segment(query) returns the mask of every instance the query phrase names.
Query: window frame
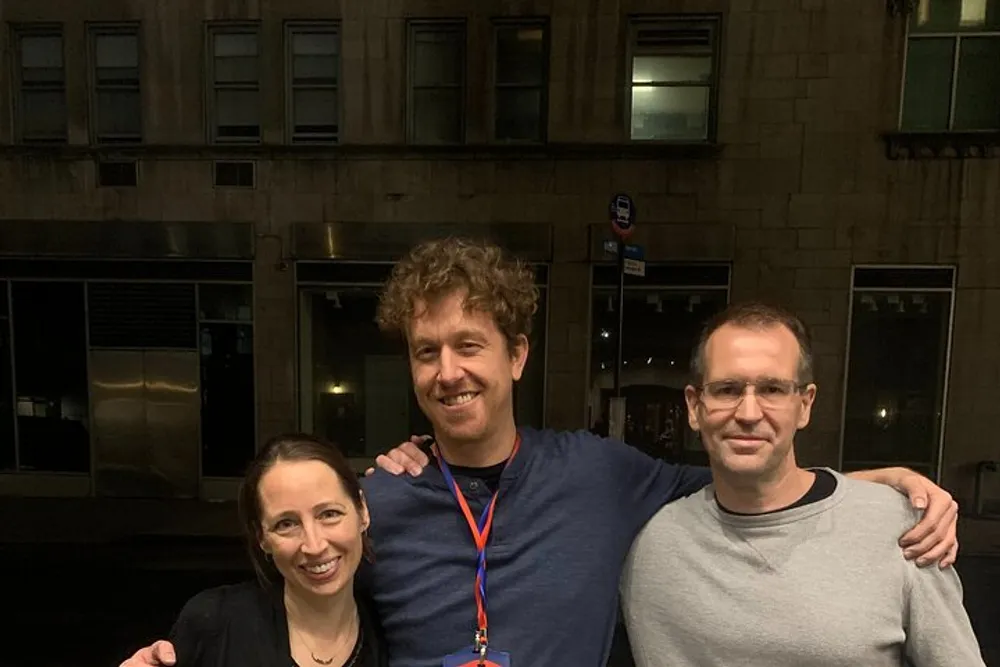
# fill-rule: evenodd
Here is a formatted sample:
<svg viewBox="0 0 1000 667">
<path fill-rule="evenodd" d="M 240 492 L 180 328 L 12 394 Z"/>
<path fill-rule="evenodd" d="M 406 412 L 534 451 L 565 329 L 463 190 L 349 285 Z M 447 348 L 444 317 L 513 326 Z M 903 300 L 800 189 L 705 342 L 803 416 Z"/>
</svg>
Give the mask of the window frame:
<svg viewBox="0 0 1000 667">
<path fill-rule="evenodd" d="M 551 31 L 549 18 L 542 16 L 530 17 L 499 17 L 491 20 L 491 98 L 490 102 L 491 118 L 490 136 L 493 142 L 504 144 L 520 144 L 531 145 L 548 143 L 548 136 L 551 60 Z M 543 33 L 542 44 L 542 82 L 536 86 L 529 86 L 521 84 L 502 84 L 498 82 L 499 36 L 502 29 L 529 29 L 534 28 L 541 29 Z M 501 138 L 497 136 L 496 125 L 500 108 L 498 92 L 502 89 L 538 90 L 541 94 L 538 122 L 541 130 L 537 139 L 515 139 Z"/>
<path fill-rule="evenodd" d="M 627 19 L 624 73 L 624 131 L 627 142 L 636 144 L 689 145 L 712 145 L 717 143 L 721 76 L 721 63 L 723 56 L 723 40 L 721 36 L 723 25 L 722 15 L 706 13 L 679 14 L 631 15 Z M 633 106 L 632 101 L 634 60 L 636 56 L 654 54 L 655 50 L 641 48 L 636 44 L 639 30 L 646 28 L 674 29 L 701 25 L 710 29 L 712 61 L 706 122 L 706 136 L 702 139 L 637 139 L 632 137 L 632 122 Z M 693 87 L 693 84 L 679 84 L 667 83 L 662 87 Z"/>
<path fill-rule="evenodd" d="M 56 145 L 69 143 L 69 114 L 67 89 L 66 45 L 65 32 L 61 23 L 45 22 L 11 24 L 11 39 L 13 47 L 12 58 L 14 65 L 12 78 L 16 88 L 13 92 L 15 130 L 17 143 L 39 145 Z M 24 110 L 24 95 L 25 91 L 22 42 L 27 37 L 58 37 L 60 45 L 60 67 L 62 74 L 62 81 L 58 86 L 50 84 L 33 89 L 41 91 L 61 93 L 64 113 L 63 118 L 63 131 L 61 137 L 28 137 L 25 133 Z"/>
<path fill-rule="evenodd" d="M 406 101 L 406 143 L 413 145 L 450 146 L 465 144 L 468 124 L 468 55 L 469 51 L 468 40 L 468 26 L 465 18 L 439 18 L 431 19 L 415 18 L 406 20 Z M 415 115 L 414 92 L 418 88 L 415 84 L 416 57 L 415 38 L 417 34 L 424 31 L 431 32 L 451 32 L 459 35 L 460 82 L 452 86 L 421 86 L 420 89 L 458 89 L 460 99 L 458 137 L 457 141 L 418 141 L 415 137 Z"/>
<path fill-rule="evenodd" d="M 143 110 L 143 89 L 142 82 L 144 65 L 141 26 L 140 22 L 87 22 L 87 33 L 88 89 L 89 93 L 90 133 L 91 142 L 95 144 L 143 144 L 145 139 L 145 114 Z M 102 84 L 98 75 L 97 49 L 98 39 L 105 36 L 134 36 L 136 40 L 136 78 L 134 86 L 130 84 Z M 101 120 L 99 112 L 99 100 L 101 92 L 122 91 L 134 92 L 139 101 L 139 133 L 135 136 L 103 136 L 100 130 Z"/>
<path fill-rule="evenodd" d="M 261 40 L 262 31 L 259 21 L 210 21 L 206 23 L 205 38 L 205 52 L 206 98 L 205 102 L 206 117 L 206 129 L 208 142 L 215 145 L 250 144 L 260 144 L 263 140 L 263 128 L 264 114 L 260 112 L 260 102 L 263 88 L 261 71 L 263 56 Z M 254 36 L 256 45 L 257 77 L 255 84 L 243 83 L 225 83 L 219 84 L 216 80 L 215 36 L 226 34 L 250 34 Z M 216 94 L 218 90 L 251 91 L 257 93 L 258 105 L 257 137 L 221 137 L 218 132 L 219 122 Z"/>
<path fill-rule="evenodd" d="M 990 38 L 1000 41 L 1000 29 L 975 31 L 967 30 L 912 32 L 909 14 L 905 18 L 905 27 L 897 121 L 897 131 L 916 134 L 963 133 L 967 132 L 980 133 L 991 133 L 1000 132 L 1000 120 L 996 127 L 982 130 L 958 129 L 954 128 L 956 102 L 961 59 L 961 43 L 963 38 Z M 947 128 L 920 130 L 907 128 L 904 124 L 906 93 L 906 84 L 909 66 L 909 55 L 911 39 L 942 39 L 951 39 L 953 46 L 951 78 L 949 96 L 949 107 Z"/>
<path fill-rule="evenodd" d="M 286 142 L 293 144 L 339 144 L 342 139 L 343 118 L 344 114 L 342 77 L 343 73 L 343 36 L 341 20 L 290 20 L 285 22 L 283 34 L 284 44 L 284 74 Z M 332 34 L 337 46 L 337 69 L 334 84 L 319 84 L 313 83 L 296 85 L 294 75 L 294 35 L 303 33 L 317 33 Z M 332 136 L 296 135 L 295 112 L 295 94 L 296 90 L 333 90 L 336 94 L 336 131 Z"/>
<path fill-rule="evenodd" d="M 943 366 L 943 386 L 941 392 L 941 415 L 938 437 L 933 450 L 935 459 L 928 462 L 934 474 L 934 481 L 942 480 L 944 445 L 947 428 L 948 406 L 950 390 L 950 374 L 954 342 L 955 311 L 957 298 L 958 268 L 957 264 L 852 264 L 850 283 L 847 297 L 848 314 L 846 326 L 846 342 L 844 350 L 842 381 L 841 409 L 838 439 L 838 465 L 840 470 L 844 469 L 846 423 L 850 374 L 851 351 L 853 343 L 852 331 L 854 316 L 854 301 L 856 292 L 933 292 L 950 294 L 947 333 L 945 344 L 945 356 Z M 881 287 L 870 286 L 856 287 L 858 269 L 925 271 L 951 270 L 951 285 L 947 287 L 918 286 L 908 287 L 887 286 Z"/>
</svg>

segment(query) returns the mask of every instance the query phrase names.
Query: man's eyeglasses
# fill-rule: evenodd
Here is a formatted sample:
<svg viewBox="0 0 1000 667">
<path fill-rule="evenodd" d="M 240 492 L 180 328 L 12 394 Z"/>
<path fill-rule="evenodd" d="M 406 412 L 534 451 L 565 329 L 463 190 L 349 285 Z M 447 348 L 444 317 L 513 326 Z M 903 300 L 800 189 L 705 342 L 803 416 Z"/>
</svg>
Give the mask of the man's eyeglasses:
<svg viewBox="0 0 1000 667">
<path fill-rule="evenodd" d="M 777 379 L 745 380 L 726 379 L 707 383 L 698 388 L 701 399 L 705 406 L 711 409 L 719 409 L 734 408 L 740 404 L 747 393 L 747 388 L 752 387 L 756 400 L 762 407 L 771 408 L 784 408 L 789 406 L 795 396 L 807 386 L 799 384 L 793 381 Z"/>
</svg>

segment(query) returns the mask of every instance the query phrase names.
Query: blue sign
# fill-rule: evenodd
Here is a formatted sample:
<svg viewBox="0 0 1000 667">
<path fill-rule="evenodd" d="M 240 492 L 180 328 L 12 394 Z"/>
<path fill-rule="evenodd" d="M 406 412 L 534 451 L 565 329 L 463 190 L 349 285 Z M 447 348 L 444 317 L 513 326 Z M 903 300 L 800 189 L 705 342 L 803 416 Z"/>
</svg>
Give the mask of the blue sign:
<svg viewBox="0 0 1000 667">
<path fill-rule="evenodd" d="M 628 259 L 644 260 L 644 251 L 641 245 L 624 244 L 624 257 Z M 606 254 L 617 255 L 618 251 L 618 242 L 611 240 L 605 240 L 603 243 L 603 249 Z"/>
<path fill-rule="evenodd" d="M 628 238 L 634 230 L 636 211 L 633 200 L 627 194 L 617 194 L 612 198 L 610 206 L 610 220 L 614 233 L 623 239 Z"/>
</svg>

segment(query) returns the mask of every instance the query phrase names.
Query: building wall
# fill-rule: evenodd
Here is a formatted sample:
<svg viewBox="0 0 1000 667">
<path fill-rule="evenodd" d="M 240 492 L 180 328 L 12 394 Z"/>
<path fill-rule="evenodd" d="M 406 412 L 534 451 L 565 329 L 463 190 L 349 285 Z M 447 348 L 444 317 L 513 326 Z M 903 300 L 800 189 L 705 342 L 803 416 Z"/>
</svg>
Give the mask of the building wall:
<svg viewBox="0 0 1000 667">
<path fill-rule="evenodd" d="M 26 0 L 3 0 L 3 21 L 61 20 L 64 24 L 70 118 L 69 147 L 30 149 L 13 145 L 11 106 L 0 106 L 0 217 L 7 219 L 178 221 L 253 221 L 257 232 L 255 316 L 260 437 L 296 427 L 295 282 L 288 265 L 291 224 L 309 222 L 385 223 L 510 222 L 553 226 L 548 364 L 547 421 L 554 428 L 584 425 L 588 374 L 590 227 L 604 225 L 610 195 L 628 191 L 640 209 L 637 238 L 663 261 L 732 261 L 732 300 L 761 297 L 783 300 L 804 317 L 816 336 L 819 400 L 812 425 L 799 444 L 803 462 L 837 466 L 852 264 L 958 264 L 943 482 L 966 502 L 971 496 L 975 461 L 1000 458 L 1000 445 L 992 434 L 1000 369 L 1000 225 L 1000 158 L 888 159 L 884 133 L 897 127 L 906 22 L 871 0 L 639 0 L 545 1 L 371 0 L 333 3 L 314 0 L 103 2 L 74 3 L 57 11 Z M 698 151 L 630 146 L 627 138 L 625 29 L 627 15 L 669 12 L 723 14 L 717 149 Z M 144 128 L 149 146 L 131 151 L 141 159 L 138 188 L 98 188 L 89 136 L 85 21 L 141 20 Z M 548 136 L 551 143 L 583 144 L 572 157 L 554 150 L 503 152 L 490 146 L 489 18 L 504 15 L 549 16 L 551 29 Z M 405 139 L 405 18 L 465 17 L 469 30 L 466 145 L 430 153 L 400 147 Z M 354 148 L 307 151 L 284 145 L 283 19 L 341 19 L 343 66 L 341 143 Z M 262 40 L 263 141 L 256 147 L 205 146 L 204 20 L 260 20 Z M 252 191 L 213 188 L 212 158 L 255 158 L 258 182 Z M 5 68 L 0 86 L 9 89 L 11 68 Z"/>
</svg>

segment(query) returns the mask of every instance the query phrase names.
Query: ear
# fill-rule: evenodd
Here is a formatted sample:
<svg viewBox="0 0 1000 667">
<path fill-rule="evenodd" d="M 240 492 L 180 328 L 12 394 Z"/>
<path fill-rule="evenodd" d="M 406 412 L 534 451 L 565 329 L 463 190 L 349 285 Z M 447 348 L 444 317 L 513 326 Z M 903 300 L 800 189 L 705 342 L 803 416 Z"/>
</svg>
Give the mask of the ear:
<svg viewBox="0 0 1000 667">
<path fill-rule="evenodd" d="M 686 385 L 684 392 L 685 400 L 687 407 L 689 427 L 695 432 L 700 432 L 700 426 L 698 422 L 698 390 L 691 385 Z"/>
<path fill-rule="evenodd" d="M 512 364 L 512 379 L 516 382 L 520 380 L 528 357 L 529 349 L 529 342 L 526 336 L 522 334 L 517 337 L 517 339 L 510 352 Z"/>
<path fill-rule="evenodd" d="M 809 384 L 803 391 L 801 396 L 802 406 L 797 422 L 797 429 L 803 429 L 809 424 L 811 417 L 811 409 L 814 403 L 818 389 L 815 384 Z"/>
<path fill-rule="evenodd" d="M 360 512 L 361 516 L 361 531 L 364 532 L 370 527 L 370 516 L 363 490 L 360 494 L 361 508 Z"/>
</svg>

